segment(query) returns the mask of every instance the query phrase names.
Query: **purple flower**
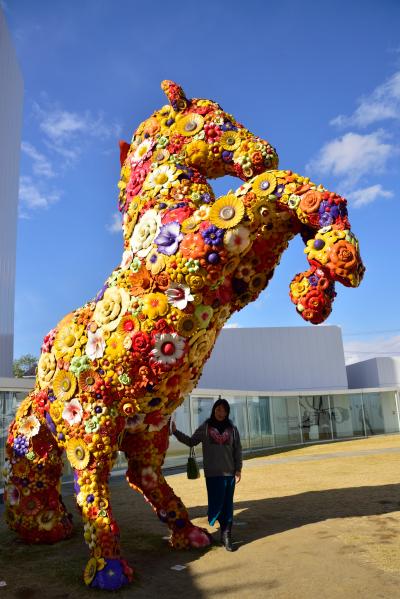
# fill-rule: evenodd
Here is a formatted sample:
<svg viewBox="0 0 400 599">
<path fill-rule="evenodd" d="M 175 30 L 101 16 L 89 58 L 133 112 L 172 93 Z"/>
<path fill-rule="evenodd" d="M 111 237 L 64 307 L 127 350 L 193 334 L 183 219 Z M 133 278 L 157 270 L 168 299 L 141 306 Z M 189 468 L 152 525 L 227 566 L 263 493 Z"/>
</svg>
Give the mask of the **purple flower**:
<svg viewBox="0 0 400 599">
<path fill-rule="evenodd" d="M 201 198 L 202 202 L 207 203 L 207 204 L 211 202 L 211 196 L 208 192 L 201 194 Z"/>
<path fill-rule="evenodd" d="M 312 275 L 308 277 L 308 280 L 311 286 L 316 287 L 318 283 L 319 279 L 320 278 L 316 275 Z"/>
<path fill-rule="evenodd" d="M 331 213 L 327 212 L 324 212 L 320 217 L 320 224 L 322 227 L 326 226 L 331 225 L 334 219 L 332 218 Z"/>
<path fill-rule="evenodd" d="M 237 126 L 236 128 L 230 121 L 226 121 L 221 125 L 221 129 L 224 131 L 235 130 L 233 131 L 237 130 Z"/>
<path fill-rule="evenodd" d="M 173 221 L 161 227 L 159 235 L 154 240 L 158 247 L 159 252 L 169 256 L 175 254 L 179 246 L 179 242 L 183 239 L 183 235 L 180 231 L 180 225 L 177 221 Z"/>
<path fill-rule="evenodd" d="M 233 158 L 233 152 L 225 150 L 222 153 L 222 160 L 227 163 L 232 162 Z"/>
<path fill-rule="evenodd" d="M 223 244 L 224 230 L 220 229 L 214 225 L 213 225 L 200 232 L 206 244 L 212 246 L 217 246 Z"/>
</svg>

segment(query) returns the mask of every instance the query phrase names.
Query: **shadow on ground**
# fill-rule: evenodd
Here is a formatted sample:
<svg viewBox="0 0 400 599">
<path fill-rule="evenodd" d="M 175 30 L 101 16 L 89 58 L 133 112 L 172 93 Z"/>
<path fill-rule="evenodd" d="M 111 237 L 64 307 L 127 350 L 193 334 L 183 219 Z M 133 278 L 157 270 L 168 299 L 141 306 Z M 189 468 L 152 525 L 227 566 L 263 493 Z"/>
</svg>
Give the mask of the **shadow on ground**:
<svg viewBox="0 0 400 599">
<path fill-rule="evenodd" d="M 206 595 L 197 585 L 190 572 L 190 564 L 201 558 L 204 552 L 192 550 L 187 552 L 171 550 L 163 537 L 168 532 L 141 497 L 132 493 L 123 480 L 113 480 L 111 486 L 114 512 L 121 529 L 123 553 L 135 570 L 135 583 L 118 592 L 118 598 L 134 597 L 139 599 L 161 595 L 165 598 L 179 595 L 193 599 L 203 599 Z M 242 545 L 295 528 L 330 519 L 380 515 L 400 510 L 399 484 L 381 485 L 307 492 L 289 496 L 237 502 L 235 506 L 240 512 L 234 532 L 239 552 Z M 69 599 L 93 597 L 96 592 L 83 587 L 82 572 L 88 557 L 80 517 L 75 515 L 75 531 L 72 538 L 59 544 L 47 546 L 30 546 L 22 543 L 6 527 L 3 520 L 0 525 L 0 580 L 7 582 L 7 587 L 0 588 L 1 597 L 17 599 Z M 206 505 L 190 508 L 191 518 L 205 518 Z M 65 500 L 70 510 L 75 513 L 72 494 L 66 494 Z M 180 571 L 170 570 L 176 564 L 188 566 Z M 321 531 L 321 541 L 328 533 Z M 219 551 L 215 546 L 208 551 Z"/>
</svg>

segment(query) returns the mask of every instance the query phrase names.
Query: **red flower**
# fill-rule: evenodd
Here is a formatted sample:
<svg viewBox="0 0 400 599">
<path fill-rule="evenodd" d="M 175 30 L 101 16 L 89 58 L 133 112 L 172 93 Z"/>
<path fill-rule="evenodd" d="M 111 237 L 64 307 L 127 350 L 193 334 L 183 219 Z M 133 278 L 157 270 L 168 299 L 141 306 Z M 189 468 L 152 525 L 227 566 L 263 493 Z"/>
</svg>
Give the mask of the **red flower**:
<svg viewBox="0 0 400 599">
<path fill-rule="evenodd" d="M 181 223 L 192 215 L 193 209 L 188 206 L 183 207 L 168 211 L 163 217 L 162 220 L 162 224 L 166 224 L 172 222 L 177 222 Z"/>
<path fill-rule="evenodd" d="M 132 347 L 133 351 L 136 351 L 140 353 L 148 353 L 151 348 L 151 339 L 149 335 L 145 332 L 139 331 L 132 336 Z"/>
</svg>

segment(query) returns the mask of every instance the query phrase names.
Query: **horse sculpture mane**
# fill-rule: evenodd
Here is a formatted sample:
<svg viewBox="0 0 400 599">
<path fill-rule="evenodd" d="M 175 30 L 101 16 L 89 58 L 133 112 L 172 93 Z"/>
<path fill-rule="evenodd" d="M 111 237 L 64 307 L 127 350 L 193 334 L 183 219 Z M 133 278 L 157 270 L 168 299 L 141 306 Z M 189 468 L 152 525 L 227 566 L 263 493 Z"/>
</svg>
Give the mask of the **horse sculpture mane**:
<svg viewBox="0 0 400 599">
<path fill-rule="evenodd" d="M 90 586 L 115 590 L 130 581 L 133 572 L 120 555 L 118 527 L 111 512 L 108 481 L 117 450 L 125 451 L 128 461 L 127 479 L 130 486 L 143 494 L 172 532 L 170 543 L 175 548 L 208 546 L 211 540 L 207 532 L 191 524 L 186 508 L 166 482 L 161 471 L 167 447 L 170 415 L 196 385 L 218 333 L 231 314 L 254 300 L 267 285 L 290 239 L 300 232 L 305 243 L 309 269 L 295 276 L 290 287 L 290 296 L 302 318 L 317 325 L 328 317 L 335 294 L 334 281 L 356 288 L 364 272 L 356 239 L 350 230 L 345 199 L 290 171 L 278 169 L 278 157 L 272 145 L 252 134 L 212 100 L 187 99 L 181 87 L 168 80 L 161 84 L 170 102 L 138 127 L 130 144 L 121 142 L 121 171 L 119 204 L 123 217 L 124 249 L 120 265 L 113 271 L 94 300 L 68 314 L 44 339 L 34 390 L 21 404 L 9 431 L 6 491 L 8 525 L 30 543 L 55 542 L 71 535 L 72 524 L 58 491 L 64 449 L 73 469 L 77 502 L 81 511 L 91 556 L 85 570 L 84 581 Z M 240 178 L 244 183 L 235 191 L 216 199 L 207 180 L 229 174 Z"/>
</svg>

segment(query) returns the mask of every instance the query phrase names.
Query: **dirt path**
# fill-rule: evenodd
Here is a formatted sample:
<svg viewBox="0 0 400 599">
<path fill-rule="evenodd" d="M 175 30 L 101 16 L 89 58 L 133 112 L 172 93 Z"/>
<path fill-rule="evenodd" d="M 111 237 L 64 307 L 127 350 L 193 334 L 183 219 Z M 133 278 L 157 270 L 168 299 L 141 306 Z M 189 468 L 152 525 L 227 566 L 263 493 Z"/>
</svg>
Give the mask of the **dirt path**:
<svg viewBox="0 0 400 599">
<path fill-rule="evenodd" d="M 121 598 L 177 597 L 194 598 L 264 598 L 279 599 L 340 598 L 351 599 L 361 597 L 397 599 L 400 595 L 400 436 L 388 436 L 336 444 L 308 447 L 245 461 L 242 482 L 237 486 L 234 537 L 237 550 L 230 554 L 217 545 L 205 552 L 172 552 L 163 537 L 167 533 L 142 498 L 130 492 L 123 480 L 112 480 L 113 505 L 121 528 L 124 553 L 136 570 L 136 583 L 118 593 Z M 0 523 L 0 580 L 6 580 L 7 587 L 0 587 L 0 598 L 31 599 L 69 599 L 93 597 L 96 592 L 85 589 L 80 577 L 87 558 L 79 521 L 76 516 L 76 532 L 71 540 L 52 546 L 30 547 L 21 543 Z M 204 480 L 190 481 L 182 474 L 168 476 L 170 483 L 188 506 L 195 522 L 209 528 L 206 519 L 206 496 Z M 187 566 L 181 570 L 171 570 L 174 565 Z M 73 510 L 73 501 L 70 495 L 66 500 Z"/>
</svg>

